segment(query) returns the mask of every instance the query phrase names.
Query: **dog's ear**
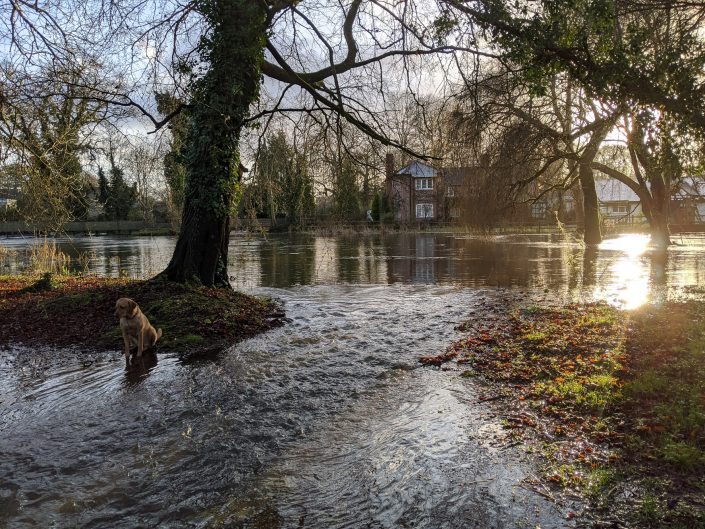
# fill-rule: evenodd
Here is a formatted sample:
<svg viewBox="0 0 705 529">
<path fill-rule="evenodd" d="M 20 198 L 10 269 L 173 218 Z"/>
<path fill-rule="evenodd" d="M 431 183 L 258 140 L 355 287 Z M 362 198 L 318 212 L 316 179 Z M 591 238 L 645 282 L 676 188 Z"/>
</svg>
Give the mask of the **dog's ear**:
<svg viewBox="0 0 705 529">
<path fill-rule="evenodd" d="M 137 315 L 138 307 L 137 303 L 134 300 L 130 299 L 128 301 L 128 307 L 127 307 L 131 318 Z"/>
</svg>

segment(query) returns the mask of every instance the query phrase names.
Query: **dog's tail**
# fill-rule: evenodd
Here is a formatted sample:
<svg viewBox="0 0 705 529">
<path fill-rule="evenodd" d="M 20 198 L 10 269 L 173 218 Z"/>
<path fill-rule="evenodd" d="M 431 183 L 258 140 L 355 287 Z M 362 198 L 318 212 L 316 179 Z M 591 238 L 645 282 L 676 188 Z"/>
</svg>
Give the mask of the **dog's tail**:
<svg viewBox="0 0 705 529">
<path fill-rule="evenodd" d="M 160 327 L 157 331 L 157 340 L 161 338 L 163 334 L 162 330 Z"/>
</svg>

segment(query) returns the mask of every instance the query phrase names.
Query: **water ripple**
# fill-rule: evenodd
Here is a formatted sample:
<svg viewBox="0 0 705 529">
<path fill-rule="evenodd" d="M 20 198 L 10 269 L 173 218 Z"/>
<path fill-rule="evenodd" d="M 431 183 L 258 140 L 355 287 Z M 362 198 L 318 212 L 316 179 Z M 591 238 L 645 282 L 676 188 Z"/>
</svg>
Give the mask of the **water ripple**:
<svg viewBox="0 0 705 529">
<path fill-rule="evenodd" d="M 493 293 L 447 286 L 402 285 L 370 287 L 343 285 L 332 287 L 305 286 L 258 291 L 283 299 L 291 324 L 236 346 L 217 361 L 183 365 L 175 358 L 162 355 L 150 372 L 139 378 L 126 377 L 118 350 L 85 366 L 80 353 L 55 351 L 40 364 L 27 364 L 33 352 L 20 349 L 4 354 L 0 363 L 0 476 L 0 523 L 17 529 L 48 526 L 68 527 L 296 527 L 303 518 L 306 527 L 371 527 L 466 527 L 471 522 L 501 524 L 527 516 L 539 521 L 557 517 L 541 498 L 513 487 L 525 474 L 525 465 L 518 461 L 510 465 L 490 447 L 475 440 L 478 429 L 488 422 L 479 415 L 470 385 L 434 370 L 418 369 L 417 355 L 441 351 L 456 334 L 453 327 L 469 309 Z M 489 479 L 505 482 L 506 488 L 493 488 Z"/>
</svg>

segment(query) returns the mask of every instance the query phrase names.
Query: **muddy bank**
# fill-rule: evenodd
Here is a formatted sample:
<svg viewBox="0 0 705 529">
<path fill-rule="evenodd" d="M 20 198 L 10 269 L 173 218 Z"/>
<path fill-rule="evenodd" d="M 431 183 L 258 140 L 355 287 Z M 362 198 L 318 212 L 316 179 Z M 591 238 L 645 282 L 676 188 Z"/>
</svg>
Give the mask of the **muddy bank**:
<svg viewBox="0 0 705 529">
<path fill-rule="evenodd" d="M 145 281 L 111 278 L 64 276 L 0 276 L 0 344 L 44 345 L 58 347 L 80 346 L 92 350 L 121 349 L 122 341 L 118 321 L 114 314 L 115 301 L 122 296 L 136 300 L 153 325 L 163 330 L 163 337 L 158 344 L 158 350 L 182 353 L 188 352 L 190 357 L 218 351 L 281 324 L 284 316 L 281 307 L 271 300 L 251 296 L 231 290 L 191 286 L 161 281 Z"/>
<path fill-rule="evenodd" d="M 452 344 L 443 354 L 420 358 L 424 364 L 439 366 L 454 362 L 463 377 L 476 377 L 485 389 L 483 399 L 493 404 L 513 438 L 541 455 L 544 480 L 560 492 L 581 495 L 592 502 L 590 525 L 616 527 L 705 527 L 705 510 L 702 475 L 705 463 L 705 302 L 669 302 L 658 306 L 648 305 L 634 311 L 622 311 L 603 303 L 552 306 L 544 301 L 540 304 L 526 303 L 489 309 L 492 316 L 471 319 L 459 327 L 466 335 Z"/>
</svg>

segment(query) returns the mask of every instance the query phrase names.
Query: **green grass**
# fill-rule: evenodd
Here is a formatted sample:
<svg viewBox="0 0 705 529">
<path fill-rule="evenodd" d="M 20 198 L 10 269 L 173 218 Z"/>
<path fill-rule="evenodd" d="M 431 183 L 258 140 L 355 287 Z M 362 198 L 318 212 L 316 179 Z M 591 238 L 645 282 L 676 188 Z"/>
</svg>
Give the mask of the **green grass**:
<svg viewBox="0 0 705 529">
<path fill-rule="evenodd" d="M 705 455 L 702 450 L 694 443 L 679 441 L 681 442 L 667 442 L 661 451 L 661 455 L 664 460 L 670 463 L 680 470 L 688 472 L 692 472 L 702 468 L 705 463 Z"/>
<path fill-rule="evenodd" d="M 617 321 L 617 317 L 614 309 L 610 307 L 602 307 L 598 306 L 588 312 L 578 319 L 578 327 L 612 327 Z"/>
<path fill-rule="evenodd" d="M 524 335 L 524 339 L 531 342 L 544 342 L 548 339 L 548 335 L 544 332 L 538 331 L 533 331 Z"/>
<path fill-rule="evenodd" d="M 705 471 L 705 317 L 701 304 L 689 303 L 670 307 L 670 313 L 654 310 L 646 311 L 642 319 L 637 320 L 639 334 L 634 337 L 634 346 L 631 362 L 632 375 L 624 384 L 625 405 L 630 411 L 638 409 L 640 418 L 630 438 L 632 446 L 646 446 L 649 455 L 681 472 L 691 474 Z"/>
<path fill-rule="evenodd" d="M 612 468 L 598 467 L 589 471 L 585 477 L 584 487 L 589 497 L 595 501 L 601 501 L 608 500 L 610 493 L 615 485 L 622 477 Z"/>
<path fill-rule="evenodd" d="M 647 493 L 641 498 L 639 507 L 636 513 L 636 518 L 639 523 L 648 527 L 653 527 L 660 523 L 662 519 L 661 513 L 662 511 L 662 507 L 656 497 L 650 493 Z"/>
<path fill-rule="evenodd" d="M 184 343 L 192 345 L 195 344 L 200 344 L 204 342 L 205 340 L 202 336 L 193 334 L 188 334 L 183 337 L 183 339 Z"/>
<path fill-rule="evenodd" d="M 644 307 L 636 312 L 624 312 L 604 304 L 573 305 L 557 309 L 534 307 L 515 312 L 505 324 L 481 330 L 457 342 L 458 358 L 471 372 L 493 384 L 497 393 L 509 394 L 501 403 L 513 418 L 529 409 L 531 422 L 503 421 L 514 435 L 533 435 L 542 440 L 546 479 L 558 485 L 580 490 L 600 508 L 621 510 L 619 516 L 633 527 L 705 528 L 705 393 L 705 302 L 687 301 Z"/>
</svg>

